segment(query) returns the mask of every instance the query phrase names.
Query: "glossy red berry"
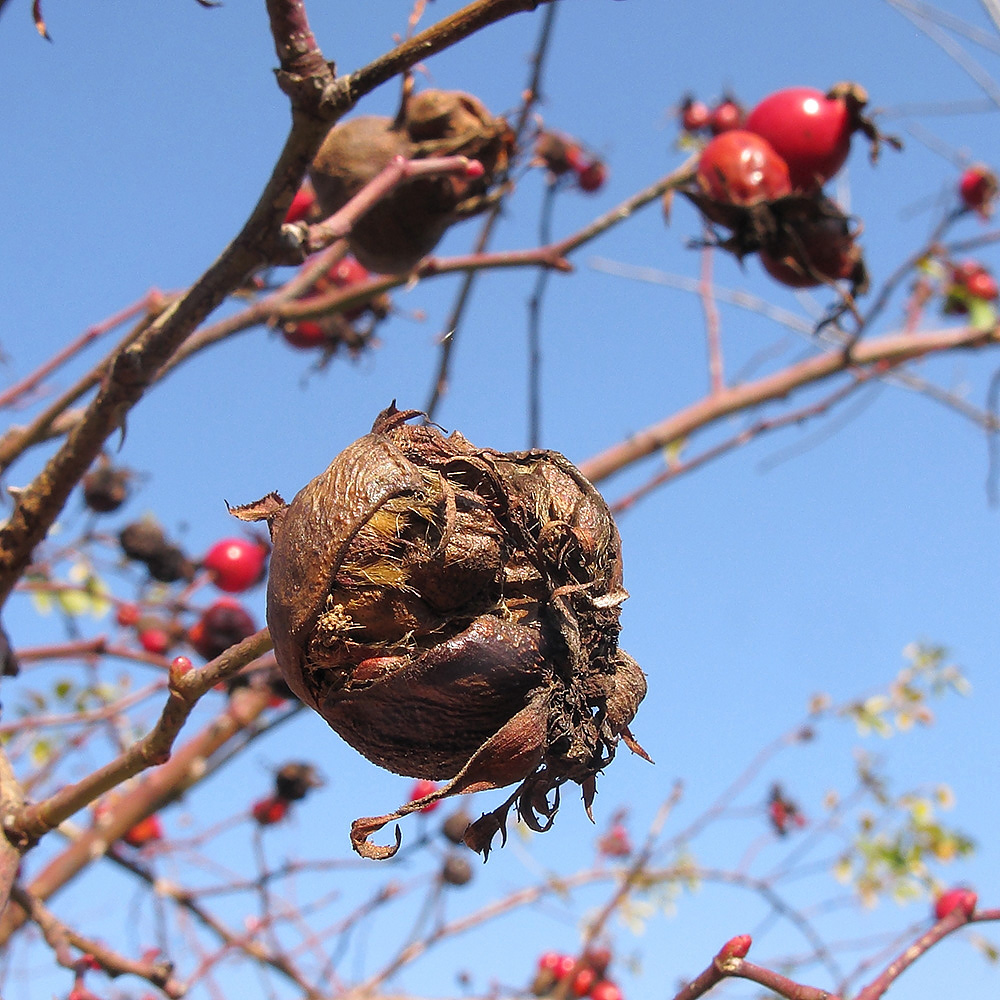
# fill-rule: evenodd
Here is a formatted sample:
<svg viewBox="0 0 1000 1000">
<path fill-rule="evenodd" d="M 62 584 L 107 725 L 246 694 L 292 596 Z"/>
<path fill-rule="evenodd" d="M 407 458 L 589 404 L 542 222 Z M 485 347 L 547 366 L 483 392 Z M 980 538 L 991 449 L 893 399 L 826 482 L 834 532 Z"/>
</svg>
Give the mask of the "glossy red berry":
<svg viewBox="0 0 1000 1000">
<path fill-rule="evenodd" d="M 437 783 L 428 779 L 418 779 L 412 786 L 408 801 L 413 802 L 430 794 L 437 790 Z M 431 812 L 440 805 L 440 801 L 434 801 L 422 807 L 419 811 L 425 813 Z"/>
<path fill-rule="evenodd" d="M 170 669 L 171 673 L 179 677 L 184 675 L 194 668 L 190 659 L 180 654 L 171 661 Z"/>
<path fill-rule="evenodd" d="M 700 157 L 696 175 L 699 186 L 708 197 L 720 202 L 744 206 L 777 199 L 791 194 L 791 187 L 787 165 L 766 140 L 755 134 L 742 130 L 733 130 L 718 135 L 707 144 Z"/>
<path fill-rule="evenodd" d="M 937 920 L 941 920 L 956 910 L 960 910 L 966 918 L 971 917 L 975 910 L 978 902 L 977 894 L 972 890 L 967 888 L 957 887 L 944 892 L 935 900 L 934 915 Z"/>
<path fill-rule="evenodd" d="M 139 635 L 139 641 L 143 649 L 147 652 L 156 655 L 164 655 L 169 649 L 171 644 L 169 635 L 166 630 L 158 627 L 150 627 L 142 630 Z"/>
<path fill-rule="evenodd" d="M 682 128 L 689 133 L 696 133 L 708 128 L 711 112 L 709 107 L 703 102 L 687 96 L 681 107 L 680 117 Z"/>
<path fill-rule="evenodd" d="M 992 213 L 1000 186 L 1000 181 L 995 173 L 983 164 L 976 164 L 966 168 L 959 181 L 959 195 L 963 204 L 967 209 L 975 211 L 983 218 L 988 218 Z"/>
<path fill-rule="evenodd" d="M 370 279 L 371 275 L 369 271 L 353 257 L 347 255 L 330 267 L 327 273 L 328 280 L 338 288 L 345 288 L 360 284 Z"/>
<path fill-rule="evenodd" d="M 623 996 L 618 986 L 609 980 L 601 980 L 592 987 L 590 994 L 591 1000 L 623 1000 Z"/>
<path fill-rule="evenodd" d="M 236 593 L 244 591 L 258 583 L 263 579 L 268 550 L 262 542 L 243 538 L 230 538 L 219 541 L 211 547 L 202 561 L 202 565 L 211 575 L 216 586 L 225 592 Z"/>
<path fill-rule="evenodd" d="M 793 188 L 804 191 L 815 189 L 834 176 L 846 161 L 850 148 L 851 136 L 857 124 L 844 97 L 830 97 L 817 89 L 805 87 L 792 87 L 774 93 L 763 99 L 747 116 L 744 128 L 766 139 L 787 164 Z"/>
<path fill-rule="evenodd" d="M 154 814 L 139 821 L 123 835 L 122 839 L 131 846 L 139 848 L 162 839 L 163 835 L 162 826 L 158 817 Z"/>
<path fill-rule="evenodd" d="M 593 160 L 578 172 L 577 184 L 582 191 L 589 193 L 595 192 L 603 186 L 607 178 L 607 167 L 601 160 Z"/>
<path fill-rule="evenodd" d="M 254 803 L 251 809 L 251 813 L 255 821 L 262 826 L 277 824 L 287 816 L 289 808 L 288 801 L 276 796 L 270 796 Z"/>
<path fill-rule="evenodd" d="M 708 126 L 713 135 L 717 135 L 743 127 L 745 115 L 742 106 L 730 97 L 723 100 L 710 112 Z"/>
<path fill-rule="evenodd" d="M 550 973 L 556 981 L 560 981 L 571 973 L 576 964 L 575 957 L 554 951 L 543 953 L 539 960 L 538 967 L 540 972 Z"/>
</svg>

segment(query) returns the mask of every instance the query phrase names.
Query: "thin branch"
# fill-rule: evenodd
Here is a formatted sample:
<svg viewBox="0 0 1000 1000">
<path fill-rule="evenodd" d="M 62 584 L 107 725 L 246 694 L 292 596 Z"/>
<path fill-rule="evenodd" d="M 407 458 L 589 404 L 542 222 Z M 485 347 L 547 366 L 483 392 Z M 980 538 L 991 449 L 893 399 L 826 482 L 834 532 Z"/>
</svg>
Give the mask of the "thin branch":
<svg viewBox="0 0 1000 1000">
<path fill-rule="evenodd" d="M 239 234 L 191 288 L 148 327 L 135 344 L 115 355 L 110 362 L 106 379 L 85 414 L 35 480 L 17 496 L 12 514 L 0 530 L 0 605 L 4 601 L 62 509 L 74 487 L 104 445 L 190 333 L 254 271 L 282 255 L 279 227 L 293 196 L 328 129 L 362 95 L 417 62 L 514 13 L 536 9 L 545 0 L 479 0 L 395 48 L 391 52 L 345 78 L 334 79 L 332 68 L 323 58 L 308 27 L 302 0 L 268 0 L 268 12 L 281 67 L 277 80 L 292 102 L 292 127 L 260 199 Z"/>
<path fill-rule="evenodd" d="M 142 313 L 154 314 L 162 308 L 165 301 L 164 294 L 153 288 L 137 302 L 89 328 L 56 353 L 30 375 L 11 386 L 0 394 L 0 408 L 11 406 L 23 396 L 35 389 L 42 381 L 96 340 L 116 327 Z"/>
<path fill-rule="evenodd" d="M 998 331 L 963 328 L 905 335 L 893 334 L 856 344 L 849 358 L 842 349 L 827 351 L 755 381 L 727 388 L 722 392 L 706 397 L 580 464 L 581 471 L 593 482 L 599 482 L 631 464 L 691 435 L 732 414 L 771 400 L 784 398 L 796 390 L 843 372 L 884 361 L 894 365 L 925 356 L 951 350 L 980 348 L 1000 342 Z"/>
<path fill-rule="evenodd" d="M 445 326 L 445 331 L 440 339 L 441 349 L 438 368 L 428 401 L 424 408 L 429 420 L 433 419 L 439 405 L 448 388 L 451 362 L 462 317 L 469 302 L 477 276 L 476 272 L 469 270 L 461 284 Z M 532 69 L 514 130 L 516 148 L 522 144 L 534 105 L 540 100 L 542 78 L 545 60 L 549 50 L 558 4 L 552 3 L 546 10 L 532 59 Z M 487 250 L 505 201 L 501 197 L 491 206 L 481 228 L 473 252 L 480 255 Z"/>
<path fill-rule="evenodd" d="M 268 631 L 263 629 L 227 650 L 202 668 L 182 676 L 170 675 L 168 698 L 159 719 L 151 731 L 115 759 L 75 784 L 67 786 L 48 799 L 27 807 L 7 829 L 32 842 L 111 789 L 151 766 L 163 764 L 170 760 L 173 743 L 199 698 L 217 683 L 235 674 L 243 667 L 269 650 L 272 645 Z"/>
<path fill-rule="evenodd" d="M 185 986 L 173 976 L 172 963 L 165 961 L 133 961 L 109 948 L 98 940 L 86 937 L 73 930 L 61 921 L 38 899 L 21 887 L 15 887 L 12 898 L 38 927 L 52 949 L 59 964 L 72 970 L 78 969 L 78 963 L 68 951 L 68 946 L 72 946 L 97 963 L 105 973 L 113 978 L 126 974 L 140 977 L 159 989 L 172 1000 L 179 1000 L 186 992 Z"/>
</svg>

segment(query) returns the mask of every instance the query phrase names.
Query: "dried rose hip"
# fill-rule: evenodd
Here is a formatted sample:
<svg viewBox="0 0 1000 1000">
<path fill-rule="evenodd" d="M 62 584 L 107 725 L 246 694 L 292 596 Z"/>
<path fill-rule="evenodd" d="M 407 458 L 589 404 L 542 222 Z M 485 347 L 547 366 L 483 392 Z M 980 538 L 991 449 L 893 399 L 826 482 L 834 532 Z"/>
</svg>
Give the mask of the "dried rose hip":
<svg viewBox="0 0 1000 1000">
<path fill-rule="evenodd" d="M 289 801 L 299 801 L 305 798 L 310 791 L 323 786 L 323 781 L 319 776 L 314 765 L 304 762 L 293 762 L 283 765 L 275 774 L 275 793 L 277 797 Z"/>
<path fill-rule="evenodd" d="M 860 248 L 856 242 L 857 232 L 836 203 L 817 192 L 810 195 L 787 199 L 779 206 L 773 206 L 778 223 L 775 233 L 766 239 L 759 255 L 763 267 L 776 280 L 792 288 L 815 287 L 832 281 L 851 280 L 856 294 L 867 286 L 867 276 Z"/>
<path fill-rule="evenodd" d="M 363 856 L 381 858 L 393 855 L 397 847 L 369 845 L 368 837 L 390 821 L 452 795 L 520 783 L 505 803 L 470 826 L 464 841 L 485 853 L 513 805 L 532 830 L 548 829 L 558 806 L 558 789 L 567 779 L 580 783 L 588 810 L 596 790 L 596 775 L 612 760 L 619 739 L 641 754 L 628 728 L 646 689 L 644 673 L 618 646 L 619 608 L 624 599 L 619 535 L 606 505 L 592 485 L 561 454 L 545 451 L 504 453 L 475 447 L 457 432 L 447 438 L 433 426 L 406 424 L 420 413 L 390 407 L 378 416 L 371 432 L 347 448 L 288 505 L 275 493 L 233 511 L 244 520 L 268 520 L 274 545 L 268 587 L 268 620 L 278 662 L 291 689 L 361 753 L 380 766 L 407 776 L 446 782 L 435 791 L 384 816 L 354 821 L 351 843 Z"/>
<path fill-rule="evenodd" d="M 188 631 L 188 641 L 195 650 L 208 661 L 220 655 L 227 649 L 253 633 L 256 629 L 253 619 L 238 601 L 228 598 L 220 598 L 207 608 Z"/>
<path fill-rule="evenodd" d="M 480 162 L 485 174 L 475 179 L 450 176 L 414 178 L 381 200 L 358 220 L 348 237 L 353 254 L 365 267 L 384 274 L 408 271 L 437 244 L 450 224 L 473 212 L 496 178 L 505 171 L 512 146 L 511 134 L 504 119 L 493 117 L 480 101 L 467 93 L 431 89 L 408 97 L 397 118 L 362 116 L 337 125 L 331 130 L 310 167 L 310 177 L 324 217 L 338 211 L 398 155 L 411 160 L 458 154 Z"/>
<path fill-rule="evenodd" d="M 84 476 L 82 481 L 84 500 L 88 508 L 97 513 L 109 513 L 118 509 L 128 499 L 132 474 L 131 470 L 113 466 L 105 459 Z"/>
</svg>

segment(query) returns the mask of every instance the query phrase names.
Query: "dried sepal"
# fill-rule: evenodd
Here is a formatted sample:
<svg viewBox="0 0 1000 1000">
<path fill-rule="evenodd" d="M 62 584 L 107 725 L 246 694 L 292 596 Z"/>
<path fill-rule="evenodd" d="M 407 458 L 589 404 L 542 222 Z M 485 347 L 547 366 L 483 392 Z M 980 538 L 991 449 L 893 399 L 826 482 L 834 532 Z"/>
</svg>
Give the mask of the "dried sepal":
<svg viewBox="0 0 1000 1000">
<path fill-rule="evenodd" d="M 645 756 L 627 729 L 645 692 L 645 675 L 617 645 L 619 609 L 624 599 L 619 536 L 606 505 L 594 488 L 561 454 L 545 451 L 503 453 L 475 447 L 457 432 L 445 437 L 436 427 L 406 423 L 419 413 L 390 407 L 377 417 L 372 432 L 348 447 L 287 506 L 276 493 L 234 511 L 240 518 L 268 520 L 274 543 L 268 587 L 268 620 L 279 664 L 290 689 L 372 762 L 403 775 L 445 782 L 436 791 L 382 816 L 359 819 L 352 826 L 352 845 L 364 857 L 389 857 L 396 848 L 370 844 L 368 838 L 388 823 L 446 797 L 521 783 L 504 805 L 470 827 L 465 841 L 485 854 L 495 833 L 503 833 L 511 806 L 531 829 L 548 830 L 558 807 L 560 785 L 569 780 L 580 783 L 588 814 L 596 788 L 594 776 L 612 760 L 619 738 Z"/>
</svg>

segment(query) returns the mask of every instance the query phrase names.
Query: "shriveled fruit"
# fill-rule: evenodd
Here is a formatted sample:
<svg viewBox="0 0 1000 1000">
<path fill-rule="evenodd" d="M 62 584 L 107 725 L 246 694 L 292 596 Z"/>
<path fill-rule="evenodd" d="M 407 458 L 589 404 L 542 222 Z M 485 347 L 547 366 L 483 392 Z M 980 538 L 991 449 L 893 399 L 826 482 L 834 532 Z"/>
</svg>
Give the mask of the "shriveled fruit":
<svg viewBox="0 0 1000 1000">
<path fill-rule="evenodd" d="M 126 525 L 119 534 L 119 542 L 126 558 L 144 563 L 151 577 L 163 583 L 171 583 L 182 579 L 189 580 L 194 577 L 194 566 L 180 547 L 169 542 L 160 526 L 153 520 L 147 518 Z"/>
<path fill-rule="evenodd" d="M 237 601 L 227 598 L 222 598 L 210 605 L 188 631 L 188 640 L 193 648 L 206 659 L 214 659 L 231 646 L 252 634 L 256 631 L 255 623 L 247 611 Z"/>
<path fill-rule="evenodd" d="M 545 167 L 553 177 L 560 177 L 571 172 L 577 172 L 582 168 L 584 157 L 578 142 L 556 132 L 545 130 L 538 134 L 535 144 L 536 161 Z"/>
<path fill-rule="evenodd" d="M 778 225 L 759 253 L 762 266 L 775 280 L 792 288 L 810 288 L 833 281 L 851 280 L 857 293 L 865 289 L 867 282 L 861 251 L 856 242 L 856 234 L 849 220 L 835 203 L 816 191 L 813 195 L 786 200 L 776 212 Z"/>
<path fill-rule="evenodd" d="M 595 792 L 596 774 L 610 762 L 620 738 L 640 752 L 627 728 L 646 690 L 643 672 L 617 645 L 619 608 L 624 599 L 619 535 L 602 497 L 563 456 L 545 451 L 505 453 L 476 448 L 457 432 L 446 438 L 433 425 L 409 426 L 406 421 L 421 414 L 390 407 L 379 415 L 370 433 L 346 449 L 288 505 L 276 493 L 232 512 L 245 520 L 268 520 L 274 545 L 268 587 L 268 620 L 279 664 L 291 689 L 361 753 L 384 768 L 415 777 L 443 781 L 433 798 L 521 783 L 505 804 L 471 825 L 465 842 L 485 852 L 515 803 L 524 822 L 537 831 L 549 828 L 558 804 L 547 797 L 569 779 L 580 784 L 588 806 Z M 390 857 L 396 848 L 370 845 L 367 838 L 387 822 L 430 804 L 426 795 L 385 816 L 354 821 L 353 847 L 368 857 Z"/>
<path fill-rule="evenodd" d="M 275 793 L 278 797 L 287 801 L 301 801 L 312 790 L 322 786 L 323 782 L 313 765 L 305 762 L 291 762 L 282 766 L 275 775 Z"/>
<path fill-rule="evenodd" d="M 107 513 L 114 512 L 127 500 L 132 473 L 127 469 L 116 467 L 106 461 L 102 461 L 83 477 L 82 484 L 85 504 L 96 513 Z"/>
<path fill-rule="evenodd" d="M 464 836 L 472 820 L 468 812 L 463 809 L 458 809 L 446 818 L 441 828 L 443 835 L 454 844 L 464 844 Z"/>
<path fill-rule="evenodd" d="M 455 886 L 461 886 L 467 884 L 473 878 L 473 870 L 468 859 L 459 854 L 452 853 L 447 856 L 441 871 L 441 878 L 444 883 Z"/>
<path fill-rule="evenodd" d="M 477 179 L 449 176 L 416 178 L 405 183 L 377 203 L 357 221 L 348 237 L 352 252 L 363 265 L 382 274 L 407 271 L 434 248 L 448 227 L 473 209 L 470 201 L 484 194 L 506 166 L 512 140 L 505 120 L 493 117 L 475 97 L 460 92 L 429 90 L 410 96 L 396 119 L 367 115 L 338 124 L 328 134 L 310 168 L 310 177 L 324 216 L 339 210 L 397 156 L 418 160 L 433 156 L 462 155 L 481 162 L 485 173 Z"/>
</svg>

